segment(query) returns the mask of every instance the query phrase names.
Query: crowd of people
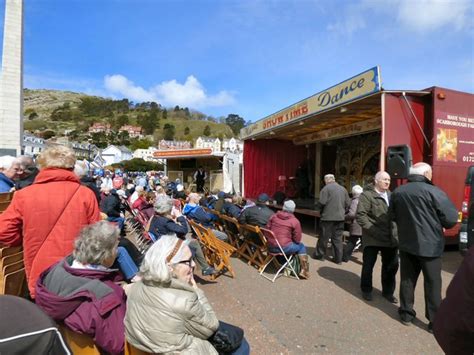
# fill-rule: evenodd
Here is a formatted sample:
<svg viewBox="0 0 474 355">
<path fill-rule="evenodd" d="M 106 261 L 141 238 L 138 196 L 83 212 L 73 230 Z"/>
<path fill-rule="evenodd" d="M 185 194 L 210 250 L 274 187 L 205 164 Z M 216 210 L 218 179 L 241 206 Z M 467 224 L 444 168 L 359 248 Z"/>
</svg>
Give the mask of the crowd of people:
<svg viewBox="0 0 474 355">
<path fill-rule="evenodd" d="M 255 201 L 216 190 L 207 194 L 188 192 L 180 180 L 172 181 L 162 174 L 127 173 L 106 171 L 103 176 L 92 176 L 86 164 L 77 161 L 71 149 L 57 145 L 44 151 L 36 163 L 29 157 L 0 157 L 0 192 L 15 191 L 11 204 L 0 217 L 0 244 L 10 246 L 23 245 L 26 276 L 30 298 L 56 321 L 61 321 L 72 330 L 92 336 L 97 346 L 108 353 L 119 354 L 123 351 L 125 338 L 135 347 L 152 353 L 169 353 L 210 354 L 220 352 L 213 339 L 222 326 L 207 299 L 194 280 L 195 265 L 199 266 L 203 276 L 215 275 L 216 270 L 207 262 L 198 239 L 192 235 L 188 221 L 192 220 L 212 230 L 215 236 L 224 242 L 230 240 L 226 232 L 217 227 L 215 214 L 209 213 L 208 208 L 232 217 L 240 223 L 266 228 L 273 232 L 278 243 L 269 240 L 268 252 L 295 255 L 299 260 L 298 276 L 302 279 L 310 279 L 307 247 L 303 244 L 301 223 L 294 215 L 296 204 L 290 199 L 283 199 L 277 213 L 269 205 L 270 197 L 263 191 Z M 431 183 L 432 172 L 429 164 L 419 163 L 413 166 L 407 183 L 390 192 L 391 180 L 388 172 L 380 171 L 375 175 L 373 183 L 363 187 L 355 185 L 349 195 L 345 188 L 337 183 L 334 175 L 326 174 L 317 207 L 320 211 L 321 234 L 315 247 L 313 259 L 324 260 L 327 256 L 327 244 L 332 244 L 333 263 L 349 262 L 355 247 L 362 241 L 363 262 L 360 279 L 361 297 L 370 302 L 373 298 L 373 270 L 380 253 L 382 266 L 382 294 L 390 303 L 400 303 L 399 311 L 401 323 L 408 325 L 415 319 L 414 291 L 419 274 L 424 273 L 425 315 L 429 322 L 428 330 L 432 331 L 437 311 L 441 303 L 441 256 L 444 245 L 443 228 L 450 228 L 457 223 L 457 210 L 444 192 Z M 131 210 L 138 210 L 149 220 L 145 228 L 154 242 L 144 255 L 126 235 L 125 216 Z M 245 338 L 241 336 L 227 353 L 248 354 L 251 348 Z M 401 272 L 400 301 L 394 296 L 398 268 Z M 206 176 L 204 170 L 200 169 L 196 174 L 199 193 Z M 244 237 L 259 243 L 255 235 L 249 234 Z M 347 241 L 342 241 L 345 228 L 349 233 Z"/>
</svg>

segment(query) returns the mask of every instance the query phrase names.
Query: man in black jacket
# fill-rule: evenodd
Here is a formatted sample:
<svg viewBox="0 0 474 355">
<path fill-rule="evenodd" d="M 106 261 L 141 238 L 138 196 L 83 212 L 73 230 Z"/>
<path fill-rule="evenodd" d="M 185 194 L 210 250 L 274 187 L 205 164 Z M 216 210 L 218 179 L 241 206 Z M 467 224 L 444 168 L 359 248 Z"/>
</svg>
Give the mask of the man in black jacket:
<svg viewBox="0 0 474 355">
<path fill-rule="evenodd" d="M 399 241 L 401 278 L 400 293 L 400 304 L 399 313 L 403 324 L 409 325 L 417 315 L 413 308 L 415 287 L 419 274 L 423 271 L 425 296 L 425 316 L 429 321 L 428 330 L 432 333 L 432 323 L 441 302 L 441 258 L 444 248 L 444 237 L 443 228 L 452 228 L 457 222 L 457 210 L 446 194 L 432 184 L 432 170 L 429 164 L 421 162 L 416 164 L 411 168 L 408 183 L 397 188 L 392 194 L 389 210 L 389 215 L 397 222 Z"/>
</svg>

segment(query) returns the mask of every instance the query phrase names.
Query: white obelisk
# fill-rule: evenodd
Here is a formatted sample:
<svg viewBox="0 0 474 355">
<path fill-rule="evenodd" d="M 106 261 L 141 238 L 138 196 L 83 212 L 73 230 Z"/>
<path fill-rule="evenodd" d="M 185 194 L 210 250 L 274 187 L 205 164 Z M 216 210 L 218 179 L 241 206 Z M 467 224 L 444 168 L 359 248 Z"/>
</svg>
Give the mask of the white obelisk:
<svg viewBox="0 0 474 355">
<path fill-rule="evenodd" d="M 3 47 L 2 58 L 2 69 L 0 79 L 0 155 L 10 154 L 11 155 L 20 155 L 21 151 L 23 135 L 23 0 L 6 0 Z"/>
</svg>

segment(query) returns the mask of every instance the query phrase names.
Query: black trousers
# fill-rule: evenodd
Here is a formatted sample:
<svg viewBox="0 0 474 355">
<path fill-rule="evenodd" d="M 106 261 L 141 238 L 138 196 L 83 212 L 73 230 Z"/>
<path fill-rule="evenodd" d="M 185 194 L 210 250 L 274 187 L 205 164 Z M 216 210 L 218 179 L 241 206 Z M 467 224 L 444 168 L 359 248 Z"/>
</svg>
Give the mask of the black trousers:
<svg viewBox="0 0 474 355">
<path fill-rule="evenodd" d="M 321 258 L 325 256 L 326 252 L 327 244 L 330 238 L 332 245 L 334 258 L 334 262 L 338 263 L 342 262 L 343 250 L 343 244 L 342 239 L 344 227 L 344 221 L 321 221 L 321 228 L 322 232 L 318 240 L 315 253 L 317 258 Z"/>
<path fill-rule="evenodd" d="M 441 302 L 441 287 L 442 283 L 441 274 L 441 257 L 423 257 L 400 251 L 401 274 L 400 297 L 400 304 L 399 313 L 401 317 L 407 320 L 412 319 L 417 315 L 413 308 L 414 304 L 414 294 L 416 285 L 420 272 L 423 272 L 424 282 L 425 316 L 432 323 Z"/>
<path fill-rule="evenodd" d="M 381 275 L 382 287 L 382 293 L 387 296 L 390 296 L 394 294 L 396 283 L 396 272 L 397 274 L 399 264 L 398 259 L 398 248 L 370 246 L 365 246 L 363 252 L 363 263 L 361 277 L 361 288 L 362 292 L 371 293 L 373 288 L 372 283 L 373 269 L 377 259 L 378 252 L 381 251 L 382 261 L 382 271 Z"/>
<path fill-rule="evenodd" d="M 196 188 L 197 192 L 204 192 L 204 190 L 205 180 L 197 179 L 196 182 Z"/>
</svg>

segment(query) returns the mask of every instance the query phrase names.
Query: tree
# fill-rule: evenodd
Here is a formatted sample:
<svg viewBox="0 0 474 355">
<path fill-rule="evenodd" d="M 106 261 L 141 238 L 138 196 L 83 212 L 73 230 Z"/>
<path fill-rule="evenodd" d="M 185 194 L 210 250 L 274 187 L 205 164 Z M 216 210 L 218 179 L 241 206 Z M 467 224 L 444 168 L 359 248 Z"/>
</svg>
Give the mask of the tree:
<svg viewBox="0 0 474 355">
<path fill-rule="evenodd" d="M 190 133 L 190 129 L 187 125 L 184 130 L 184 135 L 189 135 Z"/>
<path fill-rule="evenodd" d="M 240 132 L 241 128 L 243 128 L 246 124 L 245 119 L 236 114 L 230 114 L 226 117 L 225 122 L 232 130 L 234 134 L 238 136 Z"/>
<path fill-rule="evenodd" d="M 162 117 L 163 119 L 167 119 L 167 115 L 168 113 L 166 109 L 164 109 L 162 113 Z"/>
<path fill-rule="evenodd" d="M 211 135 L 211 129 L 209 125 L 206 125 L 203 131 L 203 135 L 208 137 L 209 136 Z"/>
<path fill-rule="evenodd" d="M 167 123 L 167 124 L 164 125 L 163 130 L 163 138 L 166 140 L 172 140 L 174 139 L 175 131 L 175 126 Z"/>
<path fill-rule="evenodd" d="M 141 149 L 147 149 L 154 144 L 153 143 L 153 142 L 147 139 L 140 139 L 138 140 L 132 140 L 131 144 L 131 148 L 132 150 Z"/>
<path fill-rule="evenodd" d="M 141 123 L 141 127 L 143 128 L 144 134 L 148 135 L 153 134 L 154 130 L 159 127 L 158 117 L 156 113 L 157 112 L 150 112 L 143 117 L 140 123 Z"/>
<path fill-rule="evenodd" d="M 123 114 L 119 116 L 118 115 L 116 122 L 117 127 L 119 128 L 123 126 L 128 124 L 129 123 L 129 119 L 128 115 L 124 114 Z"/>
<path fill-rule="evenodd" d="M 175 112 L 180 111 L 180 108 L 177 104 L 174 108 L 174 110 Z"/>
</svg>

